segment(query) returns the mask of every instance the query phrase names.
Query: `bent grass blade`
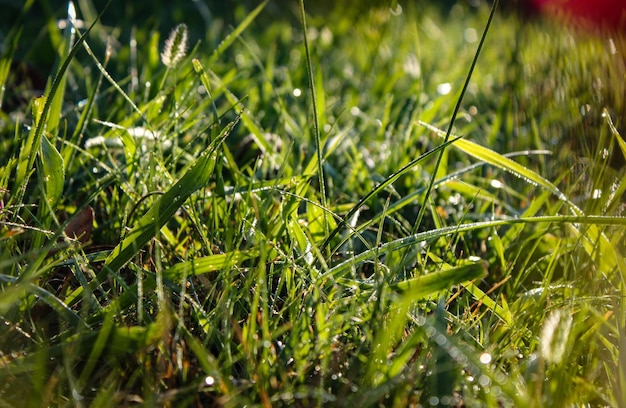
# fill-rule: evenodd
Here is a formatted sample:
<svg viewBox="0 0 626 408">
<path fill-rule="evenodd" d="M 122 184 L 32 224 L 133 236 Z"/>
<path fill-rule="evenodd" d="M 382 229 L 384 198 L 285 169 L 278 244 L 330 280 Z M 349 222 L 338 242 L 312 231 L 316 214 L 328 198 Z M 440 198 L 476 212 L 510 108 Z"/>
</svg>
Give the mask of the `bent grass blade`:
<svg viewBox="0 0 626 408">
<path fill-rule="evenodd" d="M 114 249 L 105 262 L 105 270 L 117 271 L 129 261 L 149 240 L 153 238 L 189 197 L 195 192 L 206 185 L 212 175 L 216 164 L 218 148 L 227 137 L 238 121 L 237 119 L 224 128 L 219 137 L 215 139 L 183 176 L 167 191 L 157 201 L 137 222 L 129 233 L 119 245 Z"/>
</svg>

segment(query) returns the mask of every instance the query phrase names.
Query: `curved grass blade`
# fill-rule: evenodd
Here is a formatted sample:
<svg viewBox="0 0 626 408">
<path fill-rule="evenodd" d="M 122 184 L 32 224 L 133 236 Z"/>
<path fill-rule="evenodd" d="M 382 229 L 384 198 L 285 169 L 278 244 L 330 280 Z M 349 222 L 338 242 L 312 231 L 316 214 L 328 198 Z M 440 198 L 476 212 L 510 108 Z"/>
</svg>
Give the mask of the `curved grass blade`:
<svg viewBox="0 0 626 408">
<path fill-rule="evenodd" d="M 138 220 L 124 240 L 114 249 L 105 262 L 105 270 L 116 272 L 130 260 L 147 243 L 153 238 L 186 200 L 190 195 L 206 185 L 212 174 L 216 164 L 218 148 L 228 135 L 238 121 L 238 118 L 223 129 L 221 133 L 201 155 L 180 179 L 174 183 L 172 187 L 161 196 L 154 205 Z"/>
<path fill-rule="evenodd" d="M 492 150 L 469 140 L 460 138 L 456 140 L 454 146 L 471 156 L 489 164 L 504 170 L 534 185 L 538 185 L 551 192 L 560 199 L 569 203 L 564 194 L 553 184 L 538 174 L 524 166 Z M 417 121 L 420 125 L 430 130 L 444 138 L 445 132 L 425 122 Z"/>
<path fill-rule="evenodd" d="M 392 184 L 402 176 L 412 169 L 416 165 L 429 157 L 445 148 L 462 137 L 460 136 L 440 145 L 433 149 L 421 155 L 417 158 L 413 160 L 397 171 L 393 173 L 384 181 L 374 188 L 359 201 L 343 218 L 339 224 L 327 237 L 320 247 L 322 252 L 330 243 L 335 236 L 347 225 L 349 220 L 356 214 L 367 201 L 378 194 Z"/>
<path fill-rule="evenodd" d="M 539 216 L 537 217 L 515 218 L 485 221 L 445 227 L 439 229 L 426 231 L 395 240 L 363 252 L 335 266 L 322 276 L 335 276 L 366 261 L 385 254 L 391 252 L 426 241 L 458 233 L 488 228 L 494 228 L 521 223 L 559 223 L 582 224 L 588 225 L 593 228 L 599 225 L 619 225 L 626 226 L 626 217 L 586 216 Z"/>
<path fill-rule="evenodd" d="M 388 216 L 398 211 L 414 202 L 426 190 L 426 186 L 415 190 L 391 204 L 386 211 L 386 215 Z M 340 240 L 333 250 L 333 253 L 336 249 L 341 247 L 355 235 L 376 223 L 384 216 L 382 212 L 373 216 L 358 226 L 354 228 Z M 435 187 L 447 184 L 453 184 L 464 174 L 469 172 L 478 167 L 485 165 L 485 163 L 475 163 L 467 167 L 451 173 L 435 182 Z M 505 154 L 506 158 L 519 155 L 538 154 L 548 154 L 551 152 L 544 150 L 535 150 L 531 151 L 515 152 Z M 527 216 L 533 216 L 536 214 L 532 213 Z M 471 195 L 477 196 L 475 192 Z M 484 191 L 478 194 L 485 194 Z M 348 219 L 346 216 L 344 219 Z"/>
<path fill-rule="evenodd" d="M 245 260 L 255 258 L 259 256 L 259 250 L 250 250 L 248 251 L 232 251 L 232 252 L 216 254 L 179 263 L 167 269 L 162 272 L 164 278 L 174 281 L 178 280 L 183 276 L 199 275 L 233 267 Z"/>
</svg>

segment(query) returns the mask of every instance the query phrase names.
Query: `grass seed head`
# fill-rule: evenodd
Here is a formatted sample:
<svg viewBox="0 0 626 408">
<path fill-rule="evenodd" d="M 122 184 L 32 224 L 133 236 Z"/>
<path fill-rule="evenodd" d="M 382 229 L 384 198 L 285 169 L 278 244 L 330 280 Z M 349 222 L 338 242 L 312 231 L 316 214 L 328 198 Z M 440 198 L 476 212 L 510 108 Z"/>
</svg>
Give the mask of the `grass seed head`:
<svg viewBox="0 0 626 408">
<path fill-rule="evenodd" d="M 161 54 L 161 61 L 169 68 L 173 68 L 185 57 L 187 49 L 188 31 L 186 24 L 180 24 L 173 29 L 165 43 L 163 51 Z"/>
</svg>

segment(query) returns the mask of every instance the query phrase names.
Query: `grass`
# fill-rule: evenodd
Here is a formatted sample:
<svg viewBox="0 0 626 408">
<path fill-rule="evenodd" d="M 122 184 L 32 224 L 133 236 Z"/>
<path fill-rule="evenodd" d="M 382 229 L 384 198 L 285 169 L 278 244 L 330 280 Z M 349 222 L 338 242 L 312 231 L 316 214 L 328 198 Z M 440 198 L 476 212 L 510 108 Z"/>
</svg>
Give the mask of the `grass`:
<svg viewBox="0 0 626 408">
<path fill-rule="evenodd" d="M 88 3 L 37 10 L 28 1 L 5 38 L 0 64 L 0 83 L 5 84 L 0 137 L 0 401 L 6 406 L 188 406 L 438 406 L 618 406 L 626 393 L 625 350 L 624 163 L 624 58 L 603 40 L 497 10 L 479 55 L 476 51 L 491 10 L 486 4 L 438 9 L 424 3 L 356 9 L 337 5 L 332 13 L 269 2 L 254 8 L 237 7 L 220 17 L 198 10 L 141 16 Z M 42 57 L 53 50 L 55 61 L 42 97 L 33 96 Z M 19 66 L 31 69 L 20 81 L 14 79 Z"/>
</svg>

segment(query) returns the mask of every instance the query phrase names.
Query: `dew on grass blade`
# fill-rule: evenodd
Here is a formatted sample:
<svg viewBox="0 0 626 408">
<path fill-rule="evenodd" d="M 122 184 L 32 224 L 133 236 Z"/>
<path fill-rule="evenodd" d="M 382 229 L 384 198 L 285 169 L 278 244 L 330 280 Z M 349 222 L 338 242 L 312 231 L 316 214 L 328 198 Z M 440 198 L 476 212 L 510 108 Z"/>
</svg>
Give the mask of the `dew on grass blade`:
<svg viewBox="0 0 626 408">
<path fill-rule="evenodd" d="M 594 189 L 591 196 L 592 199 L 598 199 L 602 197 L 602 190 L 600 189 Z"/>
<path fill-rule="evenodd" d="M 503 185 L 501 181 L 494 179 L 490 181 L 490 185 L 494 188 L 495 188 L 499 189 L 503 187 Z"/>
<path fill-rule="evenodd" d="M 491 381 L 489 377 L 485 375 L 481 375 L 478 380 L 479 384 L 484 387 L 488 387 L 491 383 Z"/>
</svg>

